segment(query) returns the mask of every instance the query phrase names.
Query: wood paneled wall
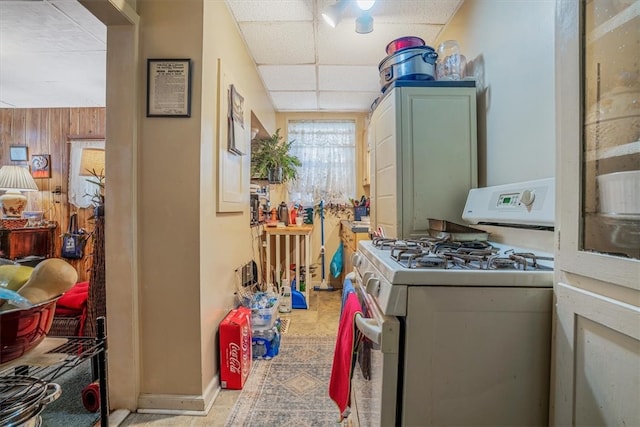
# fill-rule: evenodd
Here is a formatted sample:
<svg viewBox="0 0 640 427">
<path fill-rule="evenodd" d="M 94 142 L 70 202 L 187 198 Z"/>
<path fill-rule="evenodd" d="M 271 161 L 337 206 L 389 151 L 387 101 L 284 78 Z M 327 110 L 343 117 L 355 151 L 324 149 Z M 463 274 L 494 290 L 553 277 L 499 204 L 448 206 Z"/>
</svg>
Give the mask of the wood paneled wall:
<svg viewBox="0 0 640 427">
<path fill-rule="evenodd" d="M 79 226 L 89 231 L 94 230 L 91 218 L 93 213 L 92 209 L 79 209 L 67 202 L 67 197 L 70 145 L 69 138 L 105 136 L 105 108 L 40 108 L 36 109 L 0 109 L 0 165 L 15 164 L 29 164 L 29 162 L 11 162 L 8 149 L 12 145 L 27 145 L 29 157 L 36 154 L 51 154 L 51 178 L 36 179 L 40 192 L 26 193 L 29 198 L 28 210 L 43 211 L 46 219 L 57 223 L 56 236 L 60 236 L 68 228 L 68 218 L 72 212 L 78 212 Z M 89 241 L 83 260 L 69 260 L 78 271 L 79 281 L 88 280 L 90 271 L 92 246 Z M 55 256 L 60 256 L 60 248 L 61 238 L 57 237 L 55 243 Z M 62 194 L 55 194 L 56 187 L 60 187 Z"/>
</svg>

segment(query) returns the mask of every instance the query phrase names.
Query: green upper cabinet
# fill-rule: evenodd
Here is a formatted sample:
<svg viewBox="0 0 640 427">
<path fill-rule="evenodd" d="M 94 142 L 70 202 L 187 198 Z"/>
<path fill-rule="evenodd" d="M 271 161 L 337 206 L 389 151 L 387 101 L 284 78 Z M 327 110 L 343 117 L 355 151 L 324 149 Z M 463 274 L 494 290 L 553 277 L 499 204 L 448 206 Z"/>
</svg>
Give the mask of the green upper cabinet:
<svg viewBox="0 0 640 427">
<path fill-rule="evenodd" d="M 372 217 L 375 226 L 382 226 L 389 236 L 407 238 L 428 235 L 428 218 L 442 219 L 458 223 L 462 221 L 462 213 L 468 191 L 477 186 L 478 169 L 477 161 L 476 89 L 472 81 L 446 85 L 442 82 L 432 82 L 430 86 L 402 86 L 393 88 L 377 107 L 372 116 L 372 178 L 372 199 L 374 204 Z"/>
</svg>

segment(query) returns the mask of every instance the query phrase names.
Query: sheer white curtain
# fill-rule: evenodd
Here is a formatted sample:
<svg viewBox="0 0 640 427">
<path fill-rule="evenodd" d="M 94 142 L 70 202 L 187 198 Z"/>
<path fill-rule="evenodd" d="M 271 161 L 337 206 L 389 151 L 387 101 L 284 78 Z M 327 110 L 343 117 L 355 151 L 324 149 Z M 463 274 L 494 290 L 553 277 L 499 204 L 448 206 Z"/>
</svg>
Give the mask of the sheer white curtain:
<svg viewBox="0 0 640 427">
<path fill-rule="evenodd" d="M 303 164 L 298 170 L 298 177 L 295 182 L 290 183 L 289 190 L 290 201 L 299 202 L 306 206 L 312 206 L 323 200 L 327 203 L 347 203 L 355 194 L 355 174 L 356 130 L 355 121 L 310 121 L 289 121 L 288 126 L 288 141 L 294 140 L 291 149 L 291 154 L 297 156 Z"/>
</svg>

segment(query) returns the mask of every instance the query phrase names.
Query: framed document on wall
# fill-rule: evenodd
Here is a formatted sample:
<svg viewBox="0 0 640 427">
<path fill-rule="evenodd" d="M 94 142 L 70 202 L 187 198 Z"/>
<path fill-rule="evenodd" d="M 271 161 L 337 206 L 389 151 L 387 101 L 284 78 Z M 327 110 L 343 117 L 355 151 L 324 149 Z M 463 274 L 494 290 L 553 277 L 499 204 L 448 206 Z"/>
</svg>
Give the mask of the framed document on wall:
<svg viewBox="0 0 640 427">
<path fill-rule="evenodd" d="M 190 117 L 191 109 L 191 59 L 147 59 L 147 117 Z"/>
</svg>

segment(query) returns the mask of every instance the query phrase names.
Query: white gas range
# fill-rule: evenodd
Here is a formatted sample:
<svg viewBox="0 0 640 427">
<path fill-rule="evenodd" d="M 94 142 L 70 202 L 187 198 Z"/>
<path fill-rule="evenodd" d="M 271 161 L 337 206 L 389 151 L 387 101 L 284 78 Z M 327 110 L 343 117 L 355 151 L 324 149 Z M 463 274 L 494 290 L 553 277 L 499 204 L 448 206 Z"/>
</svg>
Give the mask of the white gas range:
<svg viewBox="0 0 640 427">
<path fill-rule="evenodd" d="M 381 239 L 359 242 L 359 252 L 354 256 L 355 286 L 368 318 L 356 318 L 357 326 L 373 345 L 363 345 L 352 383 L 353 424 L 370 426 L 381 425 L 425 426 L 434 425 L 542 425 L 547 424 L 551 333 L 553 254 L 485 240 L 450 241 L 451 233 L 434 237 L 396 241 Z M 549 213 L 553 225 L 554 183 L 553 179 L 471 190 L 465 209 L 467 221 L 496 223 L 549 229 Z M 485 211 L 497 210 L 491 218 Z M 475 215 L 482 216 L 482 221 L 474 221 Z"/>
</svg>

